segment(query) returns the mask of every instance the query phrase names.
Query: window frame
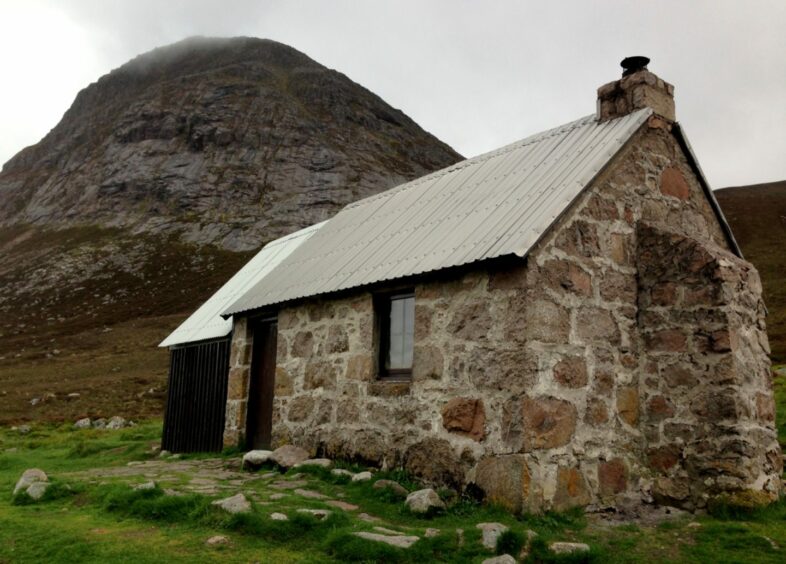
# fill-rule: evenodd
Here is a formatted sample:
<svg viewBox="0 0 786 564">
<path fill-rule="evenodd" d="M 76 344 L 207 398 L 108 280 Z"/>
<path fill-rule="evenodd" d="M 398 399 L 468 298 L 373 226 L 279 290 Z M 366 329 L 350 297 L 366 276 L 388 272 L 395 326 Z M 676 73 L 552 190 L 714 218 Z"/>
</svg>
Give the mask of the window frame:
<svg viewBox="0 0 786 564">
<path fill-rule="evenodd" d="M 387 381 L 412 381 L 412 365 L 408 368 L 386 369 L 386 362 L 390 349 L 390 324 L 392 302 L 397 299 L 413 298 L 413 317 L 415 293 L 414 288 L 404 288 L 375 296 L 375 309 L 379 338 L 377 344 L 377 362 L 378 366 L 377 379 Z M 413 353 L 414 351 L 414 330 L 413 332 Z"/>
</svg>

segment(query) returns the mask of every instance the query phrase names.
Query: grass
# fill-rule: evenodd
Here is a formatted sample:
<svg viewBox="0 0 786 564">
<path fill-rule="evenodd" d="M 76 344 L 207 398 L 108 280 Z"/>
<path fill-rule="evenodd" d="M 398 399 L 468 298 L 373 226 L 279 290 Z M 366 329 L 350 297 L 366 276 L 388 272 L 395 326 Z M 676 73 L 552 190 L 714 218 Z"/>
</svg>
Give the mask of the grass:
<svg viewBox="0 0 786 564">
<path fill-rule="evenodd" d="M 107 473 L 94 483 L 75 473 L 97 468 L 129 469 L 128 463 L 157 459 L 151 448 L 160 439 L 161 421 L 149 421 L 124 431 L 75 430 L 69 425 L 36 425 L 27 436 L 0 426 L 0 562 L 151 562 L 155 561 L 298 562 L 441 562 L 478 563 L 494 554 L 481 546 L 480 522 L 501 522 L 510 529 L 499 538 L 496 553 L 518 554 L 529 529 L 538 535 L 530 547 L 528 562 L 782 562 L 786 543 L 786 501 L 761 509 L 746 510 L 717 504 L 709 515 L 664 522 L 658 525 L 630 524 L 614 527 L 595 523 L 579 510 L 515 517 L 497 507 L 480 504 L 468 497 L 452 496 L 448 510 L 429 516 L 412 515 L 392 491 L 375 489 L 372 482 L 354 482 L 320 467 L 304 467 L 281 473 L 265 467 L 257 473 L 258 479 L 228 489 L 221 496 L 196 493 L 174 496 L 165 494 L 165 486 L 186 492 L 193 475 L 183 472 L 182 465 L 206 464 L 205 455 L 192 455 L 173 462 L 156 462 L 171 482 L 148 489 L 134 490 L 129 485 L 151 479 L 142 473 L 131 478 Z M 40 467 L 49 474 L 52 485 L 42 501 L 33 502 L 24 496 L 11 497 L 10 493 L 21 472 L 30 467 Z M 270 500 L 274 482 L 305 481 L 303 488 L 361 507 L 347 513 L 326 504 L 327 499 L 306 499 L 287 490 L 284 499 Z M 353 535 L 359 531 L 374 531 L 375 524 L 420 537 L 409 550 L 370 542 Z M 211 504 L 214 499 L 243 490 L 252 501 L 251 513 L 230 515 Z M 581 555 L 554 555 L 547 547 L 553 541 L 586 542 L 592 551 Z M 412 490 L 419 485 L 402 471 L 376 472 L 375 479 L 392 479 Z M 786 415 L 786 377 L 774 380 L 780 420 Z M 331 516 L 323 521 L 297 510 L 305 508 L 331 510 Z M 206 546 L 205 539 L 218 534 L 228 537 L 230 545 Z M 240 457 L 236 450 L 221 453 L 226 465 Z M 381 519 L 373 524 L 357 518 L 361 511 Z M 290 520 L 277 522 L 268 516 L 273 512 L 284 512 Z M 337 466 L 357 471 L 363 468 L 338 461 Z M 431 539 L 424 536 L 429 527 L 441 532 Z M 229 478 L 218 480 L 227 486 Z"/>
</svg>

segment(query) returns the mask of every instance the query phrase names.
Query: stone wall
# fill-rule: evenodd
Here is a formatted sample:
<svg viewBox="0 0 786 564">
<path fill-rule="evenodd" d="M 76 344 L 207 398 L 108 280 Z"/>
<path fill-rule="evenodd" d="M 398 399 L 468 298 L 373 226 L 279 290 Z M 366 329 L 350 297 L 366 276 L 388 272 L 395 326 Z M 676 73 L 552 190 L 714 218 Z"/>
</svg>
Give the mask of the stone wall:
<svg viewBox="0 0 786 564">
<path fill-rule="evenodd" d="M 748 283 L 747 291 L 734 298 L 733 282 L 705 278 L 694 285 L 697 292 L 704 283 L 728 294 L 725 303 L 710 306 L 716 323 L 704 326 L 692 317 L 683 291 L 674 303 L 652 306 L 652 296 L 669 290 L 656 284 L 674 274 L 652 270 L 664 257 L 647 254 L 652 245 L 648 229 L 671 233 L 714 257 L 730 257 L 728 245 L 708 201 L 665 121 L 653 117 L 528 256 L 457 274 L 415 280 L 415 346 L 412 382 L 394 384 L 376 379 L 377 338 L 371 292 L 299 302 L 280 310 L 273 445 L 291 442 L 331 456 L 356 458 L 386 466 L 401 466 L 429 482 L 458 486 L 467 483 L 514 511 L 570 508 L 577 505 L 616 505 L 628 498 L 638 501 L 657 498 L 695 508 L 705 502 L 704 494 L 728 489 L 771 488 L 776 471 L 777 443 L 772 444 L 772 395 L 766 385 L 766 344 L 755 272 L 746 262 L 734 259 L 735 284 Z M 243 392 L 248 386 L 248 335 L 242 320 L 237 320 L 227 415 L 229 440 L 238 440 L 244 414 Z M 736 386 L 726 432 L 711 428 L 712 405 L 701 406 L 669 383 L 683 366 L 687 377 L 702 383 L 705 402 L 722 401 L 729 386 Z M 708 359 L 721 366 L 720 353 L 735 363 L 734 374 L 751 374 L 742 367 L 753 367 L 756 377 L 727 386 L 706 373 Z M 735 336 L 731 351 L 695 353 L 697 331 L 709 333 L 704 347 L 718 347 L 724 331 Z M 740 453 L 732 470 L 717 461 L 718 451 L 735 440 Z M 686 350 L 659 351 L 660 341 L 679 340 L 673 328 L 684 332 Z M 704 452 L 687 435 L 700 431 L 718 440 Z M 710 477 L 714 483 L 690 490 L 690 480 Z M 674 316 L 667 327 L 654 316 L 658 310 Z M 639 279 L 643 267 L 654 283 Z M 741 467 L 736 463 L 748 455 L 751 463 Z M 687 495 L 673 493 L 687 483 Z"/>
</svg>

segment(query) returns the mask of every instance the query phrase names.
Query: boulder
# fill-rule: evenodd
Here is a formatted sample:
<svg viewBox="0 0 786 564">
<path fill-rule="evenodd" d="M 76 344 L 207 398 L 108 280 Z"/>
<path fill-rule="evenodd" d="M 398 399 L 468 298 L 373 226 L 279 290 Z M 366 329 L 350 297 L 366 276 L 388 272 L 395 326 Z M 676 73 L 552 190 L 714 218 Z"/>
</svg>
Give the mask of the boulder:
<svg viewBox="0 0 786 564">
<path fill-rule="evenodd" d="M 269 461 L 273 451 L 267 450 L 251 450 L 243 456 L 241 467 L 250 470 L 257 470 L 264 464 Z"/>
<path fill-rule="evenodd" d="M 414 513 L 421 514 L 425 514 L 431 511 L 441 510 L 445 509 L 445 505 L 434 490 L 430 488 L 427 488 L 410 493 L 407 497 L 405 502 L 408 508 Z"/>
<path fill-rule="evenodd" d="M 89 418 L 84 418 L 75 422 L 73 426 L 76 429 L 87 429 L 91 428 L 91 419 Z"/>
<path fill-rule="evenodd" d="M 106 425 L 106 429 L 115 430 L 121 429 L 127 426 L 127 422 L 125 418 L 118 416 L 112 416 Z"/>
<path fill-rule="evenodd" d="M 356 536 L 370 541 L 379 542 L 400 548 L 408 548 L 420 539 L 416 536 L 396 535 L 389 535 L 367 532 L 358 532 L 352 533 Z"/>
<path fill-rule="evenodd" d="M 34 500 L 38 500 L 42 498 L 49 486 L 49 483 L 45 482 L 35 482 L 29 486 L 26 490 L 27 495 Z"/>
<path fill-rule="evenodd" d="M 389 490 L 398 495 L 402 497 L 406 497 L 409 492 L 402 486 L 398 483 L 391 480 L 382 479 L 376 481 L 373 486 L 374 489 L 384 489 Z"/>
<path fill-rule="evenodd" d="M 333 464 L 332 460 L 325 458 L 317 458 L 315 459 L 308 459 L 302 462 L 295 464 L 294 467 L 297 468 L 305 466 L 316 466 L 324 468 L 330 468 Z"/>
<path fill-rule="evenodd" d="M 24 471 L 22 475 L 16 484 L 13 493 L 15 495 L 21 491 L 25 490 L 35 483 L 48 482 L 48 476 L 40 469 L 33 468 Z"/>
<path fill-rule="evenodd" d="M 309 453 L 305 450 L 299 447 L 292 445 L 284 445 L 271 453 L 270 460 L 286 470 L 293 467 L 297 464 L 309 459 Z"/>
<path fill-rule="evenodd" d="M 102 429 L 106 428 L 107 423 L 106 419 L 102 418 L 101 418 L 94 420 L 92 423 L 93 428 Z"/>
<path fill-rule="evenodd" d="M 219 507 L 225 511 L 232 514 L 250 512 L 251 508 L 251 504 L 247 499 L 244 494 L 240 493 L 234 496 L 220 500 L 213 501 L 212 504 Z"/>
<path fill-rule="evenodd" d="M 500 523 L 493 522 L 491 523 L 480 523 L 475 526 L 482 531 L 482 536 L 481 541 L 484 547 L 490 550 L 496 550 L 497 541 L 501 534 L 509 530 L 508 527 Z"/>
<path fill-rule="evenodd" d="M 513 556 L 506 554 L 494 557 L 483 560 L 481 564 L 516 564 L 516 560 Z"/>
<path fill-rule="evenodd" d="M 153 481 L 149 481 L 144 483 L 138 484 L 134 486 L 133 487 L 134 490 L 151 490 L 156 488 L 156 483 Z"/>
<path fill-rule="evenodd" d="M 352 476 L 351 481 L 356 482 L 368 481 L 372 479 L 372 473 L 369 471 L 363 471 L 365 472 L 360 472 Z"/>
<path fill-rule="evenodd" d="M 589 552 L 590 548 L 587 544 L 583 543 L 569 542 L 554 542 L 549 545 L 550 550 L 556 554 L 570 554 L 582 552 Z"/>
</svg>

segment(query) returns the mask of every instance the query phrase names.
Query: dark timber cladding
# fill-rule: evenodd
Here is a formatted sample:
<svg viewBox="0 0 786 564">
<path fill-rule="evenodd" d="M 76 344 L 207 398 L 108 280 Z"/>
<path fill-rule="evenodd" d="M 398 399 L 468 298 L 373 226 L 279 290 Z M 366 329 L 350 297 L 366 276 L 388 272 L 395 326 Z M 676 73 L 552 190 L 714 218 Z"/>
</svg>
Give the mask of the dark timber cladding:
<svg viewBox="0 0 786 564">
<path fill-rule="evenodd" d="M 225 413 L 230 346 L 230 339 L 222 339 L 213 341 L 172 349 L 170 366 L 168 395 L 163 434 L 162 449 L 172 452 L 191 452 L 220 451 L 222 447 Z"/>
</svg>

